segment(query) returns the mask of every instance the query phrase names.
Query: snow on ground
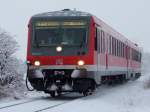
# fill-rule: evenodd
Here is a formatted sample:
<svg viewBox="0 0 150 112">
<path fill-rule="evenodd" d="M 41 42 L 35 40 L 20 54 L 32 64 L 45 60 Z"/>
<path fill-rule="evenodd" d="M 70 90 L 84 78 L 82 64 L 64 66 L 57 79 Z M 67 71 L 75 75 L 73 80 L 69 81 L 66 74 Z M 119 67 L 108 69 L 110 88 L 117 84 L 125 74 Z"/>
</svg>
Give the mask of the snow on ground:
<svg viewBox="0 0 150 112">
<path fill-rule="evenodd" d="M 82 97 L 78 99 L 76 99 L 67 103 L 51 109 L 43 111 L 41 112 L 100 112 L 98 111 L 105 112 L 150 112 L 150 88 L 145 88 L 145 84 L 150 75 L 147 75 L 143 76 L 139 79 L 135 81 L 130 81 L 127 83 L 122 85 L 110 86 L 102 86 L 98 88 L 96 92 L 92 95 L 87 97 Z M 26 97 L 25 99 L 39 98 L 41 99 L 41 103 L 39 100 L 39 107 L 42 103 L 43 106 L 48 106 L 48 104 L 55 104 L 59 99 L 51 99 L 45 101 L 45 98 L 49 96 L 40 92 L 29 92 Z M 68 100 L 70 96 L 67 94 L 66 96 L 65 94 L 66 100 L 64 97 L 64 101 L 67 100 L 67 95 L 69 96 L 68 98 Z M 32 105 L 29 107 L 27 108 L 32 108 L 37 105 L 36 103 L 36 105 Z M 4 104 L 4 102 L 0 101 L 0 106 Z M 72 94 L 74 95 L 70 97 L 74 97 L 78 94 Z M 15 111 L 18 112 L 21 110 L 18 110 L 14 108 Z M 62 102 L 62 99 L 60 99 L 60 102 Z M 42 102 L 45 102 L 44 105 Z M 14 100 L 13 103 L 15 103 Z M 8 103 L 11 104 L 11 102 Z M 44 99 L 42 98 L 45 97 Z"/>
<path fill-rule="evenodd" d="M 148 89 L 144 88 L 145 79 L 147 79 L 147 77 L 143 76 L 138 80 L 134 81 L 130 81 L 127 83 L 123 85 L 114 86 L 112 87 L 104 86 L 99 88 L 96 93 L 88 97 L 82 98 L 69 103 L 67 105 L 63 105 L 59 107 L 54 108 L 50 110 L 46 110 L 42 112 L 99 112 L 97 111 L 106 112 L 150 112 L 150 89 Z"/>
</svg>

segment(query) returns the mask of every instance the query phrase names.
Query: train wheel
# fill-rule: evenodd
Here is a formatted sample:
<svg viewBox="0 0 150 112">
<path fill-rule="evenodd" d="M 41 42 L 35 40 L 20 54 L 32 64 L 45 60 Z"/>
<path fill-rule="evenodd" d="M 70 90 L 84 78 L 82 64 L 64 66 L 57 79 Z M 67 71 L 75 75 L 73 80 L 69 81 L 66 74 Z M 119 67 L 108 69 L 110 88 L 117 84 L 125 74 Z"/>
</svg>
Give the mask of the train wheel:
<svg viewBox="0 0 150 112">
<path fill-rule="evenodd" d="M 61 93 L 61 91 L 57 91 L 58 96 L 61 96 L 62 91 Z"/>
<path fill-rule="evenodd" d="M 90 89 L 88 91 L 88 95 L 92 95 L 92 94 L 94 90 Z"/>
<path fill-rule="evenodd" d="M 84 96 L 88 96 L 88 91 L 84 91 L 83 94 Z"/>
<path fill-rule="evenodd" d="M 83 91 L 83 95 L 85 96 L 92 95 L 93 91 L 92 89 L 87 89 L 89 90 Z"/>
<path fill-rule="evenodd" d="M 51 91 L 53 92 L 50 92 L 51 97 L 55 97 L 56 96 L 55 91 Z"/>
</svg>

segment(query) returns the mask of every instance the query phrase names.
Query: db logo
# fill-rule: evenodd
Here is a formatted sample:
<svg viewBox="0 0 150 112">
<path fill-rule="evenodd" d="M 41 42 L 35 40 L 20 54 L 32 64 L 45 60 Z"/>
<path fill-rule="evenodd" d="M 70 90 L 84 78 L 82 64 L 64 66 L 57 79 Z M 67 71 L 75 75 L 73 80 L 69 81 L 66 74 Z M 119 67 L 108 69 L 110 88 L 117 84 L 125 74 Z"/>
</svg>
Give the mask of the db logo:
<svg viewBox="0 0 150 112">
<path fill-rule="evenodd" d="M 56 65 L 63 65 L 63 59 L 56 59 Z"/>
</svg>

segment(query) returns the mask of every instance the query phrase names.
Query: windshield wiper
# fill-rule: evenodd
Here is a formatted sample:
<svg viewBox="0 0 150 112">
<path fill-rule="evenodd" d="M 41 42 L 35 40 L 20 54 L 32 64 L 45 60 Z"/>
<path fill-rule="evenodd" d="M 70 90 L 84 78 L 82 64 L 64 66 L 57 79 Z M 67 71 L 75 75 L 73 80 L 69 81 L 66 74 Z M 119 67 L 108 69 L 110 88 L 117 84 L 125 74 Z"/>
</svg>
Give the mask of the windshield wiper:
<svg viewBox="0 0 150 112">
<path fill-rule="evenodd" d="M 85 44 L 86 40 L 87 39 L 82 39 L 80 46 L 80 48 L 83 48 Z"/>
<path fill-rule="evenodd" d="M 82 41 L 79 47 L 82 48 L 83 48 L 84 42 Z"/>
<path fill-rule="evenodd" d="M 34 40 L 36 47 L 40 47 L 39 46 L 36 36 L 36 34 L 35 32 L 35 36 Z"/>
</svg>

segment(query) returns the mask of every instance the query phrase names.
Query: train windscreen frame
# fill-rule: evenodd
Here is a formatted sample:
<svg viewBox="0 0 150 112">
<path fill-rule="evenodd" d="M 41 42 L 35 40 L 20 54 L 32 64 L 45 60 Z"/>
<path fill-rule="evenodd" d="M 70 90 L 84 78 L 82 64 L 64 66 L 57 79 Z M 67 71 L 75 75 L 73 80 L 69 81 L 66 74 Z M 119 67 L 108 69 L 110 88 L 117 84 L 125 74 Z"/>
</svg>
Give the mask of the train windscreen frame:
<svg viewBox="0 0 150 112">
<path fill-rule="evenodd" d="M 82 44 L 87 42 L 87 29 L 86 22 L 82 21 L 69 21 L 65 22 L 51 21 L 38 21 L 35 23 L 34 34 L 34 45 L 41 47 L 52 46 L 59 46 L 57 45 L 66 46 L 82 46 Z"/>
<path fill-rule="evenodd" d="M 90 20 L 92 19 L 85 17 L 87 18 L 78 18 L 74 19 L 64 18 L 56 18 L 38 19 L 32 19 L 31 26 L 32 24 L 32 29 L 30 35 L 31 44 L 30 51 L 31 55 L 38 56 L 42 56 L 40 55 L 47 56 L 55 56 L 60 55 L 65 56 L 78 55 L 80 51 L 83 54 L 87 54 L 89 49 L 90 30 Z M 58 36 L 58 40 L 54 40 L 53 39 L 54 43 L 49 42 L 45 39 L 42 43 L 42 40 L 39 39 L 38 40 L 36 31 L 40 31 L 48 32 L 44 30 L 51 30 L 53 35 L 54 36 Z M 56 51 L 56 47 L 58 46 L 62 46 L 63 47 L 63 51 L 62 52 L 58 54 Z M 69 41 L 68 38 L 72 37 L 73 42 Z M 69 36 L 66 36 L 64 35 L 68 35 Z M 43 36 L 40 37 L 43 38 Z M 79 39 L 76 38 L 80 37 L 79 38 Z M 59 41 L 60 38 L 61 41 Z M 74 34 L 73 32 L 74 30 Z"/>
</svg>

